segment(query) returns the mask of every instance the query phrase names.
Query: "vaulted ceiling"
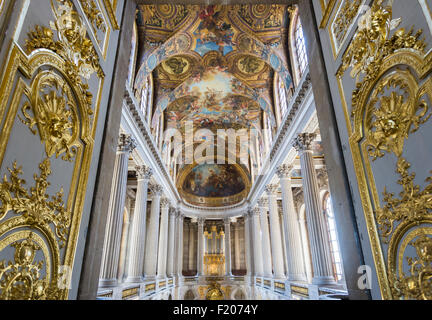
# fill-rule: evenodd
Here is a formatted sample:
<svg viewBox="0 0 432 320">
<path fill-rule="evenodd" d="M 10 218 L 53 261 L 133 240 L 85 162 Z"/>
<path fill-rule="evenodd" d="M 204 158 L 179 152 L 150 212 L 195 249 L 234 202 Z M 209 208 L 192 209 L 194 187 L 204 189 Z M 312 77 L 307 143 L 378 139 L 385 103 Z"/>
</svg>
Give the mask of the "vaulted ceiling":
<svg viewBox="0 0 432 320">
<path fill-rule="evenodd" d="M 291 81 L 287 56 L 286 38 L 289 16 L 286 5 L 173 5 L 138 5 L 137 22 L 139 34 L 139 53 L 137 77 L 135 85 L 139 88 L 148 76 L 152 75 L 154 86 L 154 112 L 152 118 L 152 125 L 156 125 L 162 115 L 165 128 L 175 128 L 184 131 L 186 121 L 192 122 L 195 130 L 208 129 L 214 132 L 219 129 L 262 129 L 263 114 L 266 113 L 274 127 L 275 123 L 273 108 L 274 101 L 273 94 L 274 75 L 278 74 L 289 87 Z M 229 205 L 242 200 L 250 189 L 250 178 L 248 170 L 240 166 L 217 166 L 212 167 L 196 165 L 179 168 L 178 189 L 190 203 L 210 206 Z M 225 183 L 218 183 L 216 176 L 223 177 L 236 188 L 231 188 Z"/>
</svg>

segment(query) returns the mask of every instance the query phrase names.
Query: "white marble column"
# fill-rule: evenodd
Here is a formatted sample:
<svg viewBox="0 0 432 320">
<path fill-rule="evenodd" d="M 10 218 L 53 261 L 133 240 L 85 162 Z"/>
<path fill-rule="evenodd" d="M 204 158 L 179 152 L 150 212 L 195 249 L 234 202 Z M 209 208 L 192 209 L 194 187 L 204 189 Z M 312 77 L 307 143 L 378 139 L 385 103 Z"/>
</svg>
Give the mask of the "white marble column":
<svg viewBox="0 0 432 320">
<path fill-rule="evenodd" d="M 157 272 L 158 278 L 166 278 L 167 255 L 167 251 L 168 242 L 167 238 L 168 234 L 168 218 L 170 203 L 169 199 L 163 198 L 161 200 L 161 210 L 160 225 L 159 238 L 158 257 L 158 261 Z"/>
<path fill-rule="evenodd" d="M 245 242 L 244 240 L 245 246 L 245 256 L 246 264 L 247 276 L 251 276 L 252 272 L 252 261 L 251 238 L 251 227 L 250 229 L 251 224 L 252 214 L 253 214 L 251 210 L 245 214 L 244 218 L 245 222 L 244 231 Z"/>
<path fill-rule="evenodd" d="M 126 282 L 142 282 L 144 271 L 143 267 L 144 261 L 145 244 L 146 236 L 146 222 L 148 186 L 149 181 L 152 175 L 152 169 L 144 165 L 136 167 L 137 177 L 138 182 L 132 226 L 132 230 L 130 238 L 129 259 Z"/>
<path fill-rule="evenodd" d="M 330 252 L 330 245 L 319 195 L 319 191 L 316 173 L 313 161 L 312 143 L 316 137 L 316 134 L 302 133 L 294 141 L 294 146 L 300 155 L 302 177 L 303 181 L 304 196 L 310 245 L 312 256 L 313 271 L 314 275 L 313 280 L 313 284 L 318 285 L 330 285 L 335 283 Z"/>
<path fill-rule="evenodd" d="M 149 225 L 147 236 L 144 267 L 145 273 L 145 277 L 150 279 L 156 277 L 158 252 L 158 239 L 160 216 L 160 203 L 162 192 L 162 187 L 156 184 L 154 185 L 150 185 L 150 189 L 152 193 L 152 200 Z"/>
<path fill-rule="evenodd" d="M 238 221 L 234 227 L 234 241 L 235 253 L 234 257 L 235 263 L 235 270 L 240 270 L 241 268 L 241 261 L 240 242 L 240 226 Z"/>
<path fill-rule="evenodd" d="M 282 165 L 277 170 L 277 174 L 280 180 L 282 195 L 283 217 L 283 225 L 285 233 L 285 240 L 287 255 L 288 277 L 289 281 L 306 281 L 305 266 L 303 258 L 301 236 L 297 215 L 294 203 L 291 182 L 291 177 L 293 166 L 289 165 Z"/>
<path fill-rule="evenodd" d="M 194 268 L 194 266 L 196 258 L 194 255 L 194 238 L 195 234 L 194 230 L 194 226 L 191 220 L 188 225 L 188 240 L 189 238 L 188 245 L 188 271 L 192 271 Z"/>
<path fill-rule="evenodd" d="M 253 235 L 254 262 L 254 266 L 255 276 L 259 277 L 263 276 L 263 259 L 262 238 L 261 225 L 260 223 L 261 209 L 255 207 L 252 212 Z"/>
<path fill-rule="evenodd" d="M 224 223 L 225 241 L 225 253 L 226 271 L 226 275 L 231 277 L 232 273 L 232 268 L 231 255 L 232 257 L 231 250 L 231 227 L 230 229 L 231 223 L 230 218 L 226 218 L 228 219 L 224 219 Z"/>
<path fill-rule="evenodd" d="M 167 269 L 167 274 L 170 276 L 174 276 L 175 272 L 175 255 L 176 257 L 175 250 L 175 245 L 177 240 L 176 235 L 176 210 L 172 208 L 170 208 L 169 217 L 169 222 L 168 243 L 168 253 L 167 260 L 168 258 Z"/>
<path fill-rule="evenodd" d="M 177 217 L 178 238 L 177 241 L 177 268 L 178 276 L 179 278 L 183 277 L 183 244 L 184 246 L 183 238 L 184 218 L 183 214 L 179 213 Z"/>
<path fill-rule="evenodd" d="M 197 262 L 197 266 L 198 276 L 202 276 L 203 274 L 203 267 L 204 247 L 204 227 L 205 219 L 203 218 L 199 218 L 198 221 L 198 235 L 197 233 L 198 239 Z"/>
<path fill-rule="evenodd" d="M 260 210 L 260 222 L 261 226 L 262 244 L 263 271 L 263 277 L 272 277 L 273 274 L 272 269 L 272 253 L 271 249 L 270 238 L 267 209 L 268 201 L 263 198 L 258 201 L 258 205 Z"/>
<path fill-rule="evenodd" d="M 99 287 L 110 286 L 115 286 L 118 281 L 117 279 L 120 256 L 120 251 L 123 221 L 123 215 L 126 197 L 129 154 L 136 148 L 136 144 L 133 138 L 129 135 L 121 134 L 119 138 L 119 144 L 116 157 L 113 177 L 113 181 L 109 203 L 107 227 L 105 235 Z"/>
<path fill-rule="evenodd" d="M 274 271 L 274 277 L 278 279 L 285 279 L 284 264 L 284 258 L 282 242 L 281 229 L 277 201 L 277 197 L 278 185 L 268 185 L 265 190 L 267 192 L 268 196 L 269 203 L 270 221 L 271 248 L 273 265 Z"/>
</svg>

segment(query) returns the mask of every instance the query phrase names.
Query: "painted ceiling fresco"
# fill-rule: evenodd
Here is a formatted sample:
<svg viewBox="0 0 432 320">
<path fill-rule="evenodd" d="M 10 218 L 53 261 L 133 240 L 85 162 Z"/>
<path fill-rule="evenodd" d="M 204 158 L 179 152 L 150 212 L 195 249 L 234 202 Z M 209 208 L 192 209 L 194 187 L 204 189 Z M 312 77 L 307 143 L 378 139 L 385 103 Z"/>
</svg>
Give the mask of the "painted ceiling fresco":
<svg viewBox="0 0 432 320">
<path fill-rule="evenodd" d="M 189 203 L 196 205 L 210 206 L 231 205 L 239 202 L 246 196 L 250 189 L 249 177 L 244 172 L 240 166 L 227 164 L 223 165 L 213 164 L 200 164 L 187 171 L 182 180 L 182 183 L 179 188 L 182 195 Z"/>
<path fill-rule="evenodd" d="M 241 85 L 237 79 L 222 69 L 218 68 L 210 68 L 204 73 L 190 79 L 176 92 L 181 97 L 175 100 L 168 107 L 165 112 L 165 116 L 169 127 L 173 127 L 179 129 L 184 129 L 186 121 L 192 121 L 195 128 L 206 128 L 214 131 L 218 129 L 234 129 L 249 128 L 257 124 L 261 118 L 261 109 L 257 102 L 251 99 L 248 94 L 246 87 Z"/>
<path fill-rule="evenodd" d="M 139 90 L 144 84 L 147 77 L 152 74 L 155 95 L 153 99 L 155 106 L 152 118 L 152 127 L 156 127 L 163 114 L 165 127 L 184 130 L 186 121 L 192 121 L 195 130 L 205 128 L 214 132 L 218 129 L 261 129 L 264 115 L 268 117 L 272 126 L 276 125 L 273 109 L 273 90 L 274 78 L 276 74 L 284 80 L 287 88 L 291 86 L 292 82 L 287 61 L 286 38 L 289 17 L 287 5 L 138 5 L 137 24 L 139 32 L 139 54 L 135 87 Z M 233 172 L 243 170 L 226 167 L 201 167 L 197 165 L 196 169 L 202 176 L 210 177 L 213 184 L 222 176 L 230 183 L 223 183 L 223 188 L 218 191 L 216 185 L 210 187 L 195 176 L 185 176 L 185 170 L 191 169 L 186 166 L 179 167 L 177 186 L 184 193 L 184 197 L 191 203 L 209 206 L 221 206 L 240 202 L 245 196 L 250 179 L 246 173 L 242 178 L 243 183 L 239 183 Z M 200 170 L 208 170 L 207 174 Z M 210 168 L 214 174 L 210 174 Z"/>
</svg>

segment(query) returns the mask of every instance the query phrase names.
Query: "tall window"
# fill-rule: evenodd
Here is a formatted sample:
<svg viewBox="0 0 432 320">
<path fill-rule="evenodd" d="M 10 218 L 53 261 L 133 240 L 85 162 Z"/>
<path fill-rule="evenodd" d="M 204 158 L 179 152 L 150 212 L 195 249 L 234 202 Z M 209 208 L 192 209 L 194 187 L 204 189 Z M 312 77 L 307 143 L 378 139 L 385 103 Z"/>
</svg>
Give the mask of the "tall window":
<svg viewBox="0 0 432 320">
<path fill-rule="evenodd" d="M 285 86 L 282 80 L 279 77 L 278 86 L 278 93 L 279 101 L 281 116 L 282 120 L 286 114 L 288 110 L 287 97 Z"/>
<path fill-rule="evenodd" d="M 297 17 L 297 20 L 294 35 L 295 38 L 296 54 L 298 66 L 299 77 L 300 79 L 303 75 L 308 65 L 308 61 L 307 59 L 305 42 L 302 25 L 300 19 L 300 17 Z"/>
<path fill-rule="evenodd" d="M 335 277 L 337 281 L 341 281 L 343 277 L 342 262 L 341 256 L 336 229 L 336 225 L 332 203 L 330 195 L 327 195 L 324 202 L 325 208 L 325 213 L 330 243 L 330 248 L 332 257 L 334 273 Z"/>
</svg>

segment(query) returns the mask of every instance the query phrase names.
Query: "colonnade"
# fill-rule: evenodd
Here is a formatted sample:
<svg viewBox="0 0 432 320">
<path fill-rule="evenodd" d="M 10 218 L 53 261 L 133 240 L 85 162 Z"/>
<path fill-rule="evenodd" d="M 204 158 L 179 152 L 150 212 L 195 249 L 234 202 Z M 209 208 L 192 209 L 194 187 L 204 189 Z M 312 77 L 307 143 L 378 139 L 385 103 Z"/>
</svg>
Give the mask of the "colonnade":
<svg viewBox="0 0 432 320">
<path fill-rule="evenodd" d="M 291 180 L 293 166 L 284 164 L 277 168 L 276 173 L 280 181 L 280 185 L 272 184 L 266 186 L 264 196 L 244 215 L 244 246 L 247 274 L 251 276 L 272 277 L 276 279 L 287 279 L 291 281 L 306 281 L 306 269 L 299 220 L 294 203 Z M 176 209 L 172 207 L 170 201 L 164 197 L 162 186 L 151 182 L 152 170 L 144 165 L 136 166 L 137 178 L 137 190 L 127 247 L 127 257 L 125 283 L 138 283 L 148 279 L 162 278 L 176 276 L 182 277 L 183 267 L 183 232 L 184 216 Z M 302 133 L 292 142 L 299 154 L 301 166 L 308 235 L 313 271 L 313 284 L 320 285 L 335 284 L 328 236 L 321 204 L 317 177 L 313 161 L 312 143 L 317 135 Z M 103 251 L 104 252 L 100 277 L 100 287 L 113 286 L 123 282 L 118 276 L 123 225 L 123 213 L 126 199 L 129 155 L 135 147 L 135 142 L 130 135 L 120 134 L 112 191 L 109 204 L 108 223 Z M 224 221 L 224 247 L 226 276 L 232 276 L 233 262 L 238 269 L 240 259 L 238 255 L 240 251 L 240 238 L 238 229 L 231 232 L 231 219 L 227 217 Z M 197 221 L 197 249 L 188 252 L 195 252 L 195 256 L 198 276 L 203 276 L 204 238 L 205 219 L 200 217 Z M 277 200 L 279 189 L 282 194 L 282 216 L 280 216 Z M 152 197 L 150 212 L 147 218 L 147 207 L 149 190 Z M 234 240 L 235 257 L 233 257 L 231 243 L 232 236 Z"/>
<path fill-rule="evenodd" d="M 182 252 L 183 226 L 184 216 L 176 209 L 172 207 L 170 201 L 163 196 L 163 189 L 160 185 L 150 182 L 153 173 L 152 169 L 144 165 L 140 165 L 135 168 L 137 175 L 137 187 L 135 204 L 131 221 L 130 234 L 127 238 L 127 267 L 124 282 L 131 283 L 139 283 L 145 280 L 150 279 L 181 276 L 182 268 Z M 134 139 L 129 135 L 121 133 L 116 158 L 108 216 L 108 220 L 103 250 L 103 255 L 99 280 L 99 287 L 116 286 L 124 281 L 118 275 L 118 270 L 120 263 L 120 253 L 123 224 L 123 215 L 127 190 L 128 168 L 128 162 L 130 154 L 136 146 Z M 151 195 L 151 206 L 148 218 L 147 216 L 147 207 L 149 190 Z M 149 221 L 147 227 L 147 217 Z"/>
<path fill-rule="evenodd" d="M 266 186 L 265 191 L 266 195 L 259 199 L 256 206 L 250 209 L 246 215 L 245 228 L 250 239 L 248 251 L 253 257 L 249 257 L 248 266 L 248 273 L 261 277 L 272 277 L 278 279 L 287 279 L 294 282 L 306 282 L 306 269 L 301 236 L 299 218 L 295 207 L 291 183 L 292 165 L 284 164 L 277 168 L 276 173 L 280 181 L 280 185 L 272 184 Z M 313 268 L 313 278 L 312 283 L 318 285 L 330 285 L 335 284 L 329 241 L 325 218 L 320 198 L 320 194 L 316 172 L 313 162 L 312 142 L 316 139 L 316 134 L 302 133 L 293 142 L 293 146 L 298 151 L 300 158 L 306 213 L 306 221 Z M 279 217 L 277 202 L 278 190 L 281 189 L 282 207 L 282 218 Z M 253 245 L 253 250 L 249 247 Z"/>
</svg>

